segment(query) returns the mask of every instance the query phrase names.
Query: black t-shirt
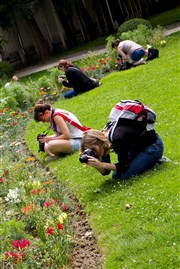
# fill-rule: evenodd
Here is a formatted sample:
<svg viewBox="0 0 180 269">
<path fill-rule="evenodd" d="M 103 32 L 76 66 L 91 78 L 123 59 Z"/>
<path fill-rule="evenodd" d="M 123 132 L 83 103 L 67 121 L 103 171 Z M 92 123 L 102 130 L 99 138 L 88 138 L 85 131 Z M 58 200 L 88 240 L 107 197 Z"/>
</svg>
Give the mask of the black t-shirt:
<svg viewBox="0 0 180 269">
<path fill-rule="evenodd" d="M 139 153 L 141 151 L 146 147 L 156 142 L 157 138 L 156 132 L 154 130 L 148 131 L 147 132 L 146 127 L 142 122 L 134 121 L 127 119 L 119 119 L 118 123 L 114 126 L 116 127 L 110 129 L 109 134 L 109 139 L 112 144 L 114 150 L 118 157 L 118 163 L 115 164 L 117 173 L 120 177 L 121 172 L 127 171 L 129 162 L 128 155 L 129 151 L 130 151 L 135 154 Z M 105 159 L 102 161 L 107 162 L 111 162 Z"/>
<path fill-rule="evenodd" d="M 66 71 L 65 72 L 66 77 L 68 81 L 63 81 L 63 85 L 66 87 L 70 88 L 72 87 L 77 95 L 79 93 L 85 92 L 94 88 L 97 86 L 92 79 L 91 79 L 79 69 L 75 67 L 68 67 Z"/>
</svg>

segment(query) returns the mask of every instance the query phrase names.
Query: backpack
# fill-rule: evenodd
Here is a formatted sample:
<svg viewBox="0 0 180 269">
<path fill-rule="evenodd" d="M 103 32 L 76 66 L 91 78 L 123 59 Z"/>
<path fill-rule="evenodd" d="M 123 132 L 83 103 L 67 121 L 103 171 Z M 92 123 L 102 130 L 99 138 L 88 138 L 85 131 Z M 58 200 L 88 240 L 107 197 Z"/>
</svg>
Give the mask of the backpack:
<svg viewBox="0 0 180 269">
<path fill-rule="evenodd" d="M 105 127 L 105 129 L 108 129 L 116 122 L 121 118 L 123 119 L 127 119 L 135 121 L 141 122 L 146 125 L 146 127 L 147 131 L 152 130 L 154 126 L 154 124 L 156 120 L 156 115 L 154 111 L 147 106 L 145 105 L 141 102 L 137 100 L 122 100 L 114 106 L 111 111 L 109 117 L 109 121 Z"/>
<path fill-rule="evenodd" d="M 152 47 L 151 46 L 148 50 L 148 55 L 146 59 L 146 61 L 152 60 L 159 57 L 159 50 Z"/>
</svg>

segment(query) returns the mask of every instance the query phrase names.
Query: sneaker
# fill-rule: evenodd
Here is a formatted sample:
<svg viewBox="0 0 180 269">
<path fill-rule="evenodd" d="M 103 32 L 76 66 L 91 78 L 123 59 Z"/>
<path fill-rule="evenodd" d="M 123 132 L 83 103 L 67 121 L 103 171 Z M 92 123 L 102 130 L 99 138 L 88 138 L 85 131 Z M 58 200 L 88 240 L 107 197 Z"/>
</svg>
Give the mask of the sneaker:
<svg viewBox="0 0 180 269">
<path fill-rule="evenodd" d="M 171 160 L 165 156 L 162 156 L 158 161 L 158 163 L 170 162 Z"/>
<path fill-rule="evenodd" d="M 56 160 L 60 157 L 58 156 L 48 156 L 45 158 L 45 162 L 48 162 Z"/>
<path fill-rule="evenodd" d="M 92 78 L 93 82 L 94 82 L 95 86 L 100 86 L 102 84 L 99 80 L 99 79 Z"/>
</svg>

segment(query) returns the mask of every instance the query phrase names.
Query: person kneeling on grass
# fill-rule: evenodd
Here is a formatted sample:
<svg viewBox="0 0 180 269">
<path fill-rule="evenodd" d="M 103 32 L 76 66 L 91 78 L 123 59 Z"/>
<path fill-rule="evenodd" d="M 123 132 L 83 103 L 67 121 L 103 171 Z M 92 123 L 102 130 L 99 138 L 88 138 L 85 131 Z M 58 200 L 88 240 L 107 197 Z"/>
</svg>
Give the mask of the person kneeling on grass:
<svg viewBox="0 0 180 269">
<path fill-rule="evenodd" d="M 60 78 L 59 76 L 58 82 L 63 84 L 66 88 L 70 88 L 64 95 L 65 98 L 70 98 L 79 94 L 93 89 L 101 85 L 101 84 L 98 79 L 90 78 L 81 70 L 70 62 L 66 60 L 63 59 L 59 61 L 58 65 L 58 69 L 64 72 L 65 73 L 65 77 L 61 76 Z"/>
<path fill-rule="evenodd" d="M 81 142 L 83 131 L 79 129 L 82 126 L 80 122 L 74 114 L 70 112 L 65 110 L 52 108 L 50 104 L 36 103 L 34 111 L 34 121 L 50 122 L 50 128 L 56 133 L 53 135 L 40 136 L 39 141 L 44 144 L 44 149 L 47 154 L 52 157 L 57 156 L 61 154 L 70 154 L 77 150 L 79 150 Z M 72 125 L 73 122 L 76 126 Z"/>
<path fill-rule="evenodd" d="M 147 170 L 156 164 L 162 156 L 163 152 L 163 144 L 161 138 L 156 134 L 155 130 L 147 131 L 145 125 L 140 122 L 127 119 L 120 119 L 109 129 L 105 129 L 101 131 L 97 130 L 89 130 L 84 133 L 82 138 L 80 160 L 82 162 L 84 162 L 88 165 L 98 170 L 102 175 L 109 175 L 111 170 L 113 172 L 112 179 L 127 179 L 132 176 L 137 175 Z M 112 150 L 116 153 L 118 158 L 118 162 L 114 164 L 110 162 L 110 151 Z M 88 155 L 86 161 L 83 161 L 84 157 L 86 154 Z M 87 153 L 87 149 L 89 149 L 91 153 Z"/>
<path fill-rule="evenodd" d="M 128 63 L 130 68 L 130 66 L 136 66 L 141 64 L 145 64 L 146 62 L 143 57 L 145 56 L 147 52 L 145 50 L 142 46 L 130 40 L 127 40 L 121 41 L 118 39 L 117 39 L 112 42 L 112 48 L 116 50 L 118 54 L 122 59 L 123 60 L 127 61 L 127 65 Z"/>
</svg>

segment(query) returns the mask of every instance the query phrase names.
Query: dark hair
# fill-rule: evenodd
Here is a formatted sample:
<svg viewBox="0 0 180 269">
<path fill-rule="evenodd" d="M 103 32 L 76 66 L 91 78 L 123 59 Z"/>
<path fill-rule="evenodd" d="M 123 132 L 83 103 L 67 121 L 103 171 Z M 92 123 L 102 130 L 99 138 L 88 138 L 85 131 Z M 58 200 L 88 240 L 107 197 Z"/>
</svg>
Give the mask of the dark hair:
<svg viewBox="0 0 180 269">
<path fill-rule="evenodd" d="M 112 44 L 112 48 L 114 48 L 118 46 L 120 42 L 120 39 L 117 39 L 113 41 Z"/>
<path fill-rule="evenodd" d="M 51 108 L 50 104 L 44 103 L 42 103 L 41 101 L 39 102 L 35 105 L 34 112 L 34 119 L 35 121 L 39 121 L 43 120 L 41 118 L 45 111 L 47 110 L 51 110 Z"/>
</svg>

